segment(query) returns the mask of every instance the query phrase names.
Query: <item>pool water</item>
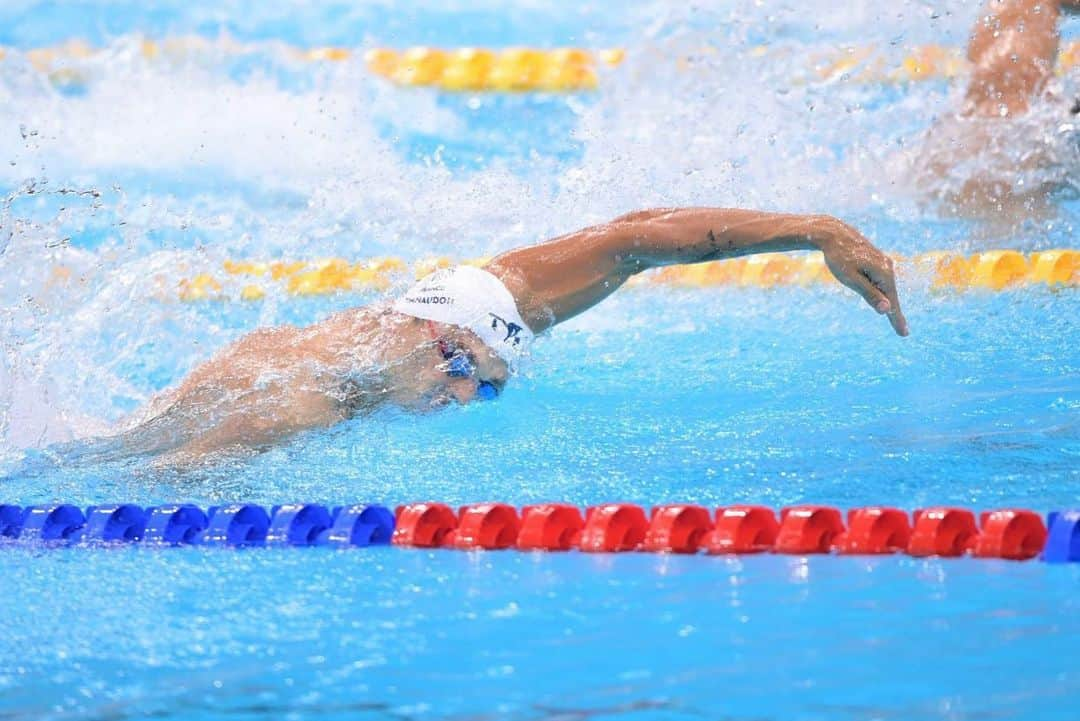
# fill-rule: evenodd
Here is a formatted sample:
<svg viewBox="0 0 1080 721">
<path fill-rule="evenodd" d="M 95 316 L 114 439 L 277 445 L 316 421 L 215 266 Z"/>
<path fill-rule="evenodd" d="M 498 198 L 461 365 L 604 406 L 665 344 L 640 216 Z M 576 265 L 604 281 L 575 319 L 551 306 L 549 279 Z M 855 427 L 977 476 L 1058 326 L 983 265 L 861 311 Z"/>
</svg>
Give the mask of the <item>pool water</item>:
<svg viewBox="0 0 1080 721">
<path fill-rule="evenodd" d="M 841 45 L 878 44 L 898 60 L 910 44 L 960 44 L 978 9 L 974 2 L 853 7 L 842 16 L 825 3 L 788 9 L 737 1 L 712 9 L 634 2 L 616 13 L 601 5 L 468 3 L 264 5 L 245 2 L 65 5 L 9 2 L 1 12 L 0 131 L 0 502 L 135 503 L 497 501 L 798 504 L 1063 508 L 1080 504 L 1080 297 L 1074 289 L 939 290 L 912 265 L 902 265 L 901 291 L 913 335 L 901 340 L 851 293 L 839 288 L 630 288 L 544 337 L 501 400 L 422 417 L 391 413 L 309 434 L 252 459 L 184 474 L 161 472 L 140 459 L 115 461 L 55 451 L 108 428 L 232 339 L 262 324 L 305 323 L 400 290 L 297 298 L 275 286 L 262 302 L 179 302 L 176 284 L 201 272 L 221 275 L 222 261 L 488 255 L 641 207 L 697 204 L 836 213 L 893 253 L 1072 247 L 1080 204 L 1063 190 L 1053 213 L 1008 230 L 947 216 L 906 184 L 894 161 L 955 98 L 957 86 L 795 82 L 811 54 Z M 1080 689 L 1080 567 L 1031 563 L 903 558 L 606 556 L 369 550 L 29 549 L 0 545 L 0 719 L 754 719 L 1075 719 Z M 389 86 L 354 61 L 324 65 L 296 62 L 280 46 L 510 45 L 628 47 L 625 65 L 602 74 L 599 93 L 577 96 L 455 95 Z M 85 82 L 59 87 L 31 68 L 23 53 L 78 37 L 110 52 L 75 64 Z M 228 36 L 255 49 L 241 56 L 217 50 L 180 62 L 150 62 L 135 52 L 139 37 Z M 765 41 L 776 51 L 759 60 L 748 49 Z"/>
</svg>

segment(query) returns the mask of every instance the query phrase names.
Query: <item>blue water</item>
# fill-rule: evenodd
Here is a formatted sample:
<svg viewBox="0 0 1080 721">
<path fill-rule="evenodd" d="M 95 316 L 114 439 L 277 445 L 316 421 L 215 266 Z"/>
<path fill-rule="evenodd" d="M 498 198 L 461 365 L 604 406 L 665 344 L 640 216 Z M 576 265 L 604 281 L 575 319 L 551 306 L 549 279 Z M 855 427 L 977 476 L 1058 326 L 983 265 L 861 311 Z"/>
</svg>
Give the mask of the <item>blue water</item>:
<svg viewBox="0 0 1080 721">
<path fill-rule="evenodd" d="M 54 460 L 57 445 L 103 431 L 234 338 L 260 325 L 313 322 L 339 309 L 381 298 L 377 292 L 295 299 L 270 282 L 265 302 L 178 302 L 176 284 L 203 271 L 223 276 L 222 260 L 487 255 L 643 206 L 704 204 L 837 213 L 891 252 L 1073 246 L 1079 205 L 1064 193 L 1053 215 L 1007 231 L 944 216 L 887 168 L 948 105 L 956 89 L 940 82 L 906 86 L 797 83 L 809 54 L 840 44 L 876 43 L 898 59 L 908 43 L 961 43 L 978 9 L 974 3 L 857 5 L 841 16 L 829 4 L 767 9 L 748 1 L 703 9 L 634 2 L 618 14 L 601 5 L 347 3 L 264 7 L 262 3 L 68 4 L 31 1 L 0 8 L 0 43 L 17 49 L 0 64 L 0 427 L 0 502 L 344 502 L 603 501 L 862 505 L 1062 508 L 1080 505 L 1080 302 L 1077 290 L 937 291 L 916 267 L 902 264 L 901 291 L 913 335 L 896 339 L 883 320 L 841 288 L 715 289 L 631 288 L 546 336 L 500 401 L 419 417 L 391 413 L 304 436 L 251 460 L 175 475 L 138 461 Z M 475 553 L 408 551 L 67 549 L 42 551 L 0 545 L 0 719 L 696 719 L 1075 719 L 1080 689 L 1080 567 L 967 560 Z M 355 63 L 316 67 L 288 59 L 273 45 L 525 44 L 630 47 L 627 65 L 603 76 L 600 93 L 582 96 L 459 96 L 389 87 Z M 177 62 L 149 62 L 130 52 L 135 35 L 225 34 L 255 48 L 244 57 L 217 52 Z M 75 92 L 30 70 L 19 52 L 74 37 L 111 49 L 108 57 L 73 63 L 84 79 Z M 785 51 L 754 64 L 744 51 L 765 40 Z"/>
<path fill-rule="evenodd" d="M 429 553 L 388 549 L 359 552 L 154 552 L 132 549 L 113 553 L 69 551 L 5 561 L 5 578 L 16 588 L 49 588 L 36 603 L 4 604 L 8 639 L 19 641 L 20 653 L 5 650 L 3 709 L 9 718 L 296 718 L 300 719 L 481 718 L 553 719 L 603 717 L 684 719 L 1073 718 L 1079 685 L 1072 651 L 1076 630 L 1076 569 L 998 562 L 761 558 L 742 560 L 679 557 Z"/>
</svg>

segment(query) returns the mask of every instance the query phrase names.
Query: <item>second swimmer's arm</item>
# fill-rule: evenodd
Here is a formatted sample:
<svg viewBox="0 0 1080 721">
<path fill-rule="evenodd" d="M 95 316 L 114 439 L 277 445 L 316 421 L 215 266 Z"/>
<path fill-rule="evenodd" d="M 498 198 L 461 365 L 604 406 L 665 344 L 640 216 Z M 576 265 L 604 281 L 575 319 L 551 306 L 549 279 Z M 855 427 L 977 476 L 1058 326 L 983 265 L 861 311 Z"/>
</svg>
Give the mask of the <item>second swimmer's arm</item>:
<svg viewBox="0 0 1080 721">
<path fill-rule="evenodd" d="M 606 224 L 590 227 L 536 246 L 511 251 L 494 259 L 488 268 L 504 279 L 518 298 L 527 321 L 537 331 L 572 317 L 599 302 L 633 275 L 645 269 L 665 265 L 695 263 L 766 252 L 797 250 L 821 250 L 829 267 L 837 279 L 860 294 L 878 312 L 887 314 L 898 335 L 908 334 L 896 290 L 891 260 L 851 227 L 830 216 L 781 214 L 737 209 L 706 208 L 650 209 L 622 216 Z"/>
<path fill-rule="evenodd" d="M 1020 115 L 1028 111 L 1032 101 L 1053 75 L 1059 44 L 1058 17 L 1062 9 L 1075 11 L 1078 3 L 1041 0 L 986 0 L 972 31 L 967 54 L 973 66 L 961 111 L 963 115 L 997 118 Z"/>
</svg>

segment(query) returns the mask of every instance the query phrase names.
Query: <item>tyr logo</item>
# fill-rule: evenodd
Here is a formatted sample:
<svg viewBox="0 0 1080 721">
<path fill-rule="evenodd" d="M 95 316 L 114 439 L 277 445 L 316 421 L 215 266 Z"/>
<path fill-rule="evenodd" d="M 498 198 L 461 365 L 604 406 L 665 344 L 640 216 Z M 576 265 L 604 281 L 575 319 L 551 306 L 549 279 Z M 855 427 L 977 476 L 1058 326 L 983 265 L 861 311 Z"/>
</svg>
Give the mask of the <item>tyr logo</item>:
<svg viewBox="0 0 1080 721">
<path fill-rule="evenodd" d="M 512 322 L 508 322 L 502 318 L 493 313 L 489 313 L 492 319 L 491 329 L 495 330 L 499 330 L 501 326 L 505 333 L 505 337 L 501 340 L 504 342 L 511 342 L 513 346 L 518 346 L 521 341 L 520 334 L 523 329 L 522 326 Z"/>
</svg>

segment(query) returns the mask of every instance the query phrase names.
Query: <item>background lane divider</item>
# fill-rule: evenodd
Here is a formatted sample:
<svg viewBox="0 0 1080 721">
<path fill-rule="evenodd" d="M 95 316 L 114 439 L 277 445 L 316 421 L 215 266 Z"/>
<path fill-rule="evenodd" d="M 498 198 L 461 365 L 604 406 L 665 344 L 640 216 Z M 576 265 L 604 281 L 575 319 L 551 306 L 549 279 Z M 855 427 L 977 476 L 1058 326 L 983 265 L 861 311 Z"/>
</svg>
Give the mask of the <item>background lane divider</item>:
<svg viewBox="0 0 1080 721">
<path fill-rule="evenodd" d="M 431 86 L 451 91 L 544 92 L 576 92 L 594 90 L 598 85 L 597 62 L 612 66 L 618 65 L 623 59 L 622 50 L 592 51 L 573 48 L 561 48 L 549 50 L 530 48 L 509 48 L 500 50 L 465 48 L 453 50 L 425 47 L 413 47 L 400 52 L 385 48 L 370 49 L 363 57 L 370 72 L 406 86 Z"/>
<path fill-rule="evenodd" d="M 410 263 L 403 258 L 382 257 L 350 262 L 342 257 L 310 261 L 273 261 L 224 260 L 221 274 L 202 273 L 178 281 L 177 292 L 181 301 L 237 300 L 256 301 L 264 299 L 274 283 L 290 296 L 306 296 L 370 290 L 385 291 L 398 281 L 423 276 L 439 268 L 455 265 L 455 261 L 447 257 L 426 258 Z M 1024 254 L 1014 250 L 989 250 L 969 255 L 936 251 L 907 258 L 894 256 L 902 274 L 910 272 L 928 274 L 935 289 L 976 289 L 1002 290 L 1027 285 L 1059 287 L 1080 287 L 1080 250 L 1056 249 Z M 658 284 L 685 287 L 735 286 L 740 287 L 764 287 L 836 283 L 820 254 L 798 255 L 772 253 L 692 265 L 664 267 L 632 279 L 632 285 Z M 486 257 L 461 260 L 461 264 L 482 266 L 491 259 Z M 66 269 L 57 267 L 53 275 L 63 277 Z"/>
<path fill-rule="evenodd" d="M 133 42 L 100 49 L 76 38 L 58 45 L 22 50 L 0 46 L 0 62 L 21 56 L 59 87 L 79 87 L 87 83 L 90 74 L 76 64 L 104 55 L 130 53 L 149 62 L 187 63 L 262 53 L 281 54 L 293 61 L 307 63 L 342 63 L 361 58 L 369 71 L 401 85 L 437 87 L 448 91 L 545 92 L 576 92 L 597 87 L 596 67 L 621 65 L 626 55 L 625 49 L 537 48 L 438 48 L 421 46 L 402 49 L 331 46 L 297 47 L 278 42 L 242 42 L 223 34 L 216 38 L 192 35 L 158 39 L 135 37 Z M 825 49 L 806 49 L 803 69 L 795 68 L 793 82 L 905 83 L 928 80 L 949 80 L 962 76 L 969 68 L 964 48 L 935 45 L 911 46 L 900 59 L 876 46 L 841 46 Z M 727 57 L 734 61 L 792 57 L 791 47 L 759 45 L 740 49 L 710 45 L 694 49 L 695 63 L 677 54 L 668 60 L 681 70 L 700 66 L 700 57 Z M 1080 63 L 1080 41 L 1063 42 L 1056 62 L 1059 75 Z M 643 49 L 639 55 L 656 64 L 657 51 Z"/>
<path fill-rule="evenodd" d="M 414 548 L 608 553 L 637 552 L 720 555 L 768 552 L 793 555 L 837 554 L 844 555 L 906 554 L 915 557 L 961 557 L 1027 560 L 1038 556 L 1051 563 L 1080 562 L 1080 509 L 1048 513 L 1046 524 L 1037 513 L 1024 509 L 999 509 L 976 514 L 964 508 L 930 507 L 909 514 L 899 509 L 875 506 L 851 509 L 845 514 L 831 506 L 802 505 L 783 508 L 779 515 L 766 506 L 738 505 L 711 510 L 695 504 L 667 504 L 654 507 L 650 513 L 635 504 L 609 503 L 589 507 L 583 515 L 577 507 L 560 503 L 528 505 L 520 510 L 503 503 L 468 504 L 455 511 L 445 504 L 431 502 L 402 505 L 392 512 L 384 506 L 360 504 L 330 508 L 317 504 L 289 504 L 265 508 L 256 504 L 232 504 L 203 510 L 186 503 L 145 508 L 131 504 L 98 505 L 82 510 L 71 504 L 29 506 L 0 505 L 0 545 L 113 546 L 121 545 L 246 547 L 311 546 L 358 547 L 390 544 Z"/>
</svg>

